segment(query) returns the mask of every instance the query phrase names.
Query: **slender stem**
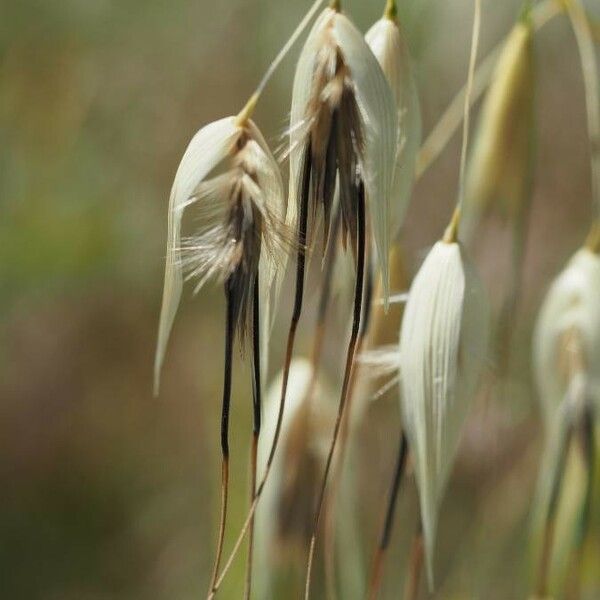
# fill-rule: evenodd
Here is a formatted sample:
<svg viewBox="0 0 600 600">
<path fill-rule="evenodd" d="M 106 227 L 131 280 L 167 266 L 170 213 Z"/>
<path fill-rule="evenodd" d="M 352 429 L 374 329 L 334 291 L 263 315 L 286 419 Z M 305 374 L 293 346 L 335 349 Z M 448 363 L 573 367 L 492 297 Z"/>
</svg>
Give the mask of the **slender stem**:
<svg viewBox="0 0 600 600">
<path fill-rule="evenodd" d="M 286 43 L 282 48 L 267 70 L 253 94 L 250 97 L 246 104 L 236 117 L 236 124 L 243 127 L 253 114 L 259 99 L 266 86 L 281 63 L 305 29 L 320 7 L 324 0 L 316 0 L 312 7 L 304 17 Z"/>
<path fill-rule="evenodd" d="M 258 445 L 261 427 L 261 407 L 262 403 L 261 394 L 260 336 L 260 323 L 259 298 L 260 294 L 259 285 L 259 277 L 257 272 L 254 283 L 253 304 L 252 343 L 252 382 L 253 404 L 253 429 L 250 464 L 251 477 L 250 486 L 250 499 L 251 505 L 254 500 L 256 490 L 257 460 Z M 245 600 L 250 600 L 251 594 L 254 530 L 254 517 L 250 524 L 246 577 Z"/>
<path fill-rule="evenodd" d="M 249 528 L 269 475 L 279 440 L 285 407 L 285 402 L 288 381 L 297 327 L 301 314 L 304 294 L 304 282 L 308 217 L 308 204 L 310 183 L 312 151 L 310 141 L 304 155 L 300 194 L 300 208 L 298 224 L 298 247 L 296 277 L 296 288 L 294 306 L 289 331 L 284 366 L 280 405 L 273 439 L 263 476 L 256 490 L 255 496 L 239 535 L 221 573 L 212 587 L 206 600 L 212 600 L 215 596 L 238 551 Z"/>
<path fill-rule="evenodd" d="M 419 588 L 424 557 L 424 545 L 421 525 L 420 524 L 413 538 L 409 560 L 408 575 L 405 587 L 404 600 L 417 600 L 418 596 Z"/>
<path fill-rule="evenodd" d="M 387 0 L 384 12 L 384 18 L 394 21 L 396 21 L 398 14 L 397 5 L 396 0 Z"/>
<path fill-rule="evenodd" d="M 592 185 L 592 194 L 595 219 L 600 219 L 600 96 L 598 70 L 595 47 L 589 22 L 584 10 L 578 0 L 565 0 L 566 5 L 576 38 L 580 56 L 585 89 L 588 131 L 591 159 Z"/>
<path fill-rule="evenodd" d="M 383 566 L 393 527 L 395 511 L 399 489 L 405 468 L 408 448 L 408 444 L 406 436 L 402 430 L 398 456 L 394 473 L 393 480 L 389 495 L 388 504 L 381 536 L 374 560 L 368 595 L 367 596 L 369 600 L 375 600 L 379 591 L 383 573 Z"/>
<path fill-rule="evenodd" d="M 465 192 L 466 164 L 468 147 L 470 118 L 470 98 L 472 93 L 473 83 L 479 40 L 481 21 L 481 0 L 474 0 L 474 13 L 472 35 L 468 74 L 465 96 L 463 122 L 463 136 L 460 162 L 459 181 L 458 208 L 460 209 L 464 202 Z"/>
<path fill-rule="evenodd" d="M 418 180 L 439 156 L 461 124 L 463 117 L 466 85 L 457 94 L 445 111 L 421 147 L 416 160 L 415 176 Z M 494 70 L 498 58 L 505 44 L 505 38 L 493 48 L 493 49 L 480 64 L 475 73 L 472 85 L 470 105 L 474 104 L 486 89 Z M 538 30 L 555 16 L 563 12 L 560 3 L 556 0 L 543 0 L 533 7 L 531 15 L 534 29 Z"/>
<path fill-rule="evenodd" d="M 365 235 L 366 231 L 365 196 L 364 185 L 362 181 L 359 185 L 358 204 L 358 218 L 357 222 L 358 236 L 356 280 L 353 322 L 348 348 L 340 401 L 332 440 L 328 455 L 319 493 L 309 551 L 305 588 L 305 600 L 309 599 L 310 593 L 311 574 L 317 534 L 324 501 L 327 482 L 337 441 L 346 402 L 348 387 L 354 361 L 357 339 L 361 322 L 366 248 Z"/>
<path fill-rule="evenodd" d="M 308 12 L 299 24 L 293 34 L 282 48 L 277 56 L 271 64 L 257 87 L 255 94 L 260 95 L 266 86 L 272 76 L 292 47 L 305 30 L 309 23 L 323 3 L 324 0 L 316 0 Z"/>
<path fill-rule="evenodd" d="M 227 515 L 229 472 L 229 444 L 228 435 L 231 394 L 233 345 L 235 332 L 235 307 L 234 288 L 231 276 L 225 283 L 226 307 L 225 340 L 224 373 L 222 407 L 221 428 L 221 450 L 222 454 L 221 483 L 221 506 L 217 547 L 211 582 L 211 588 L 213 587 L 218 574 L 222 554 Z"/>
</svg>

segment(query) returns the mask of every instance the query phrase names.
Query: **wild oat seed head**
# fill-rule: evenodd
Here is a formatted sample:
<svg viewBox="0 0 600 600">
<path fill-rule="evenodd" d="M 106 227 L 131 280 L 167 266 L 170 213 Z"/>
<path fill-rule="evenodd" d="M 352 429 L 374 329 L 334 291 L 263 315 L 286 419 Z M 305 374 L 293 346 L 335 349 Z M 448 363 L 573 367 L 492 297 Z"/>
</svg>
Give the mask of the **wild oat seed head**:
<svg viewBox="0 0 600 600">
<path fill-rule="evenodd" d="M 513 28 L 506 42 L 495 69 L 490 87 L 485 98 L 471 154 L 466 184 L 466 197 L 462 226 L 465 241 L 470 239 L 482 213 L 495 208 L 507 219 L 513 221 L 522 219 L 530 200 L 533 162 L 534 95 L 535 85 L 533 37 L 532 24 L 527 20 L 521 20 Z"/>
<path fill-rule="evenodd" d="M 579 371 L 583 373 L 589 393 L 596 404 L 600 397 L 600 256 L 585 248 L 576 253 L 562 272 L 553 282 L 543 303 L 536 326 L 533 343 L 535 375 L 543 411 L 547 425 L 551 426 L 565 397 L 572 378 Z M 574 352 L 580 354 L 576 364 L 570 369 L 567 360 Z"/>
<path fill-rule="evenodd" d="M 419 491 L 429 585 L 433 587 L 433 556 L 439 508 L 452 467 L 464 421 L 486 358 L 489 322 L 487 298 L 478 276 L 459 244 L 440 241 L 435 244 L 414 279 L 405 309 L 400 336 L 400 354 L 401 406 L 403 421 L 415 463 L 415 472 Z"/>
<path fill-rule="evenodd" d="M 259 262 L 265 267 L 260 269 L 262 302 L 267 310 L 273 303 L 276 263 L 285 241 L 283 185 L 278 165 L 261 133 L 251 120 L 229 117 L 205 126 L 195 135 L 184 154 L 176 175 L 169 202 L 167 251 L 164 288 L 154 372 L 155 394 L 158 390 L 160 373 L 168 339 L 181 295 L 184 268 L 190 277 L 197 280 L 196 292 L 210 279 L 229 280 L 234 289 L 234 310 L 238 327 L 243 335 L 248 317 L 248 308 Z M 200 213 L 201 227 L 198 234 L 181 242 L 181 227 L 184 210 L 196 202 Z M 265 327 L 272 317 L 267 315 Z"/>
<path fill-rule="evenodd" d="M 325 223 L 325 237 L 329 235 L 329 220 L 337 175 L 339 182 L 344 234 L 355 244 L 356 198 L 361 180 L 365 187 L 368 209 L 374 228 L 374 236 L 387 292 L 388 269 L 387 256 L 390 241 L 391 197 L 397 143 L 397 116 L 392 92 L 376 59 L 360 33 L 343 14 L 327 7 L 316 21 L 299 58 L 294 82 L 290 126 L 290 189 L 287 222 L 292 227 L 297 224 L 302 195 L 309 192 L 301 187 L 303 170 L 309 160 L 310 178 L 310 212 L 313 216 L 322 211 Z"/>
<path fill-rule="evenodd" d="M 390 227 L 392 239 L 396 238 L 403 221 L 410 198 L 414 177 L 416 156 L 421 143 L 421 116 L 417 88 L 413 75 L 408 46 L 397 20 L 384 17 L 375 23 L 367 33 L 365 39 L 380 64 L 393 93 L 398 116 L 398 132 L 396 160 L 391 205 L 391 223 Z"/>
</svg>

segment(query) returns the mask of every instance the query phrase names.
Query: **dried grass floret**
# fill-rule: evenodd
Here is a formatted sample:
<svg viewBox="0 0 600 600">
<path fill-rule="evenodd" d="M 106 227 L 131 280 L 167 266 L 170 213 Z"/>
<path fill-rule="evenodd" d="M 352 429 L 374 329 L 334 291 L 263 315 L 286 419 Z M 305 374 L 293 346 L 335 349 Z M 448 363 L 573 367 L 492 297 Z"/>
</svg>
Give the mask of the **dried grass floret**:
<svg viewBox="0 0 600 600">
<path fill-rule="evenodd" d="M 433 584 L 433 551 L 439 508 L 450 473 L 465 418 L 485 361 L 489 322 L 486 296 L 477 274 L 458 243 L 448 243 L 441 241 L 434 245 L 412 284 L 404 315 L 400 337 L 400 353 L 401 405 L 403 421 L 415 463 L 415 471 L 419 491 L 429 582 Z"/>
</svg>

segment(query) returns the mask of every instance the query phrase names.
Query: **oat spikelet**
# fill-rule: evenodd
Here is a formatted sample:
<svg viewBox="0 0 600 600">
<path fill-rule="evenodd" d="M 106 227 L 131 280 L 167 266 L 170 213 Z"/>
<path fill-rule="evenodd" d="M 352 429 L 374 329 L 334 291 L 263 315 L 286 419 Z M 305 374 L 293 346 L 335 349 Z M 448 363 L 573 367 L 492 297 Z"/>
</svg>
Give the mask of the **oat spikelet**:
<svg viewBox="0 0 600 600">
<path fill-rule="evenodd" d="M 282 225 L 284 206 L 283 186 L 278 166 L 258 128 L 249 120 L 229 117 L 203 127 L 191 141 L 179 166 L 170 196 L 168 234 L 165 279 L 154 374 L 155 392 L 158 392 L 160 373 L 168 340 L 182 291 L 183 271 L 187 271 L 188 278 L 197 279 L 196 292 L 210 279 L 222 281 L 231 278 L 234 289 L 236 326 L 243 335 L 248 321 L 248 307 L 252 297 L 253 281 L 260 261 L 272 265 L 275 254 L 280 253 L 285 240 L 285 230 Z M 181 226 L 184 210 L 191 205 L 198 203 L 201 226 L 199 233 L 186 240 L 181 241 Z M 261 269 L 261 287 L 266 296 L 273 282 L 273 269 Z"/>
<path fill-rule="evenodd" d="M 586 514 L 591 502 L 594 454 L 593 418 L 599 405 L 600 391 L 600 255 L 586 246 L 577 252 L 551 286 L 545 299 L 535 328 L 533 345 L 535 374 L 545 426 L 545 443 L 535 506 L 537 526 L 543 523 L 543 534 L 536 590 L 545 592 L 558 555 L 574 542 L 580 551 L 588 526 Z M 570 534 L 569 544 L 565 545 L 562 527 L 565 521 L 564 510 L 570 496 L 577 490 L 582 499 L 578 506 L 583 506 L 575 539 Z M 567 482 L 575 455 L 580 456 L 577 446 L 572 443 L 576 437 L 582 437 L 587 478 Z"/>
<path fill-rule="evenodd" d="M 323 215 L 324 235 L 328 238 L 330 217 L 337 175 L 339 182 L 343 237 L 354 249 L 356 245 L 356 210 L 360 180 L 364 185 L 383 277 L 387 287 L 387 254 L 390 242 L 391 196 L 397 143 L 397 117 L 393 95 L 378 62 L 360 33 L 344 15 L 327 7 L 316 21 L 299 58 L 294 83 L 290 127 L 290 201 L 288 207 L 288 224 L 295 227 L 304 197 L 309 194 L 309 214 L 314 218 Z M 302 185 L 305 168 L 310 171 L 310 185 Z"/>
<path fill-rule="evenodd" d="M 597 402 L 600 397 L 600 255 L 584 247 L 573 256 L 566 267 L 551 285 L 540 312 L 534 335 L 534 363 L 536 379 L 546 423 L 550 426 L 559 413 L 559 408 L 567 395 L 573 372 L 569 367 L 569 354 L 574 348 L 574 343 L 581 348 L 580 369 L 584 374 L 591 397 Z"/>
<path fill-rule="evenodd" d="M 517 226 L 522 226 L 530 204 L 533 163 L 534 131 L 534 100 L 535 84 L 533 36 L 533 26 L 530 18 L 524 17 L 513 28 L 507 39 L 496 66 L 490 87 L 485 98 L 471 155 L 466 184 L 466 195 L 463 213 L 462 239 L 467 241 L 472 238 L 481 215 L 491 210 L 497 210 L 503 217 Z"/>
<path fill-rule="evenodd" d="M 375 23 L 367 33 L 365 39 L 379 62 L 394 95 L 398 117 L 398 135 L 390 218 L 391 220 L 390 228 L 392 239 L 396 238 L 403 221 L 409 203 L 414 177 L 416 156 L 421 142 L 421 115 L 417 89 L 413 75 L 408 46 L 402 31 L 394 15 L 387 13 L 384 17 Z"/>
<path fill-rule="evenodd" d="M 433 554 L 439 507 L 451 470 L 464 421 L 486 357 L 489 320 L 486 296 L 479 278 L 459 244 L 440 241 L 435 244 L 415 278 L 410 291 L 403 319 L 400 340 L 401 411 L 414 462 L 419 491 L 429 584 L 433 586 Z"/>
</svg>

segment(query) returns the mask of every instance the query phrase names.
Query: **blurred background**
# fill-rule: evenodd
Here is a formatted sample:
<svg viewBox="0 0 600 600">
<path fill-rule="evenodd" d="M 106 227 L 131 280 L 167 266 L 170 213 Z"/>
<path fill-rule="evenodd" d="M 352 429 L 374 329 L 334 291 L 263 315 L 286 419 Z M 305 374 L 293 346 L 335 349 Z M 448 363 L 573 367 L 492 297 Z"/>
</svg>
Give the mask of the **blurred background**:
<svg viewBox="0 0 600 600">
<path fill-rule="evenodd" d="M 22 0 L 2 3 L 0 26 L 0 492 L 0 597 L 18 600 L 181 600 L 205 597 L 214 550 L 219 498 L 219 432 L 224 314 L 221 289 L 209 285 L 198 297 L 185 293 L 168 352 L 160 398 L 151 397 L 151 374 L 163 278 L 168 194 L 175 171 L 189 139 L 202 124 L 239 111 L 271 60 L 309 7 L 309 1 L 209 0 Z M 532 565 L 529 538 L 529 518 L 539 462 L 541 431 L 529 363 L 531 325 L 548 284 L 582 240 L 590 224 L 590 179 L 582 80 L 574 39 L 567 20 L 559 16 L 537 34 L 537 154 L 531 233 L 526 256 L 524 294 L 514 334 L 514 364 L 506 393 L 476 401 L 442 512 L 437 559 L 439 598 L 515 599 L 526 597 Z M 426 135 L 466 79 L 472 2 L 400 1 L 401 18 L 415 62 Z M 456 136 L 416 187 L 404 232 L 408 270 L 413 274 L 450 217 L 457 183 L 460 136 Z M 362 562 L 367 570 L 396 454 L 394 405 L 372 409 L 362 460 L 372 482 L 357 504 L 364 519 Z M 247 469 L 251 408 L 249 368 L 238 359 L 233 402 L 231 519 L 227 548 L 243 519 L 247 500 Z M 296 47 L 278 72 L 260 104 L 255 118 L 274 147 L 279 147 L 289 108 Z M 382 598 L 399 598 L 408 542 L 414 528 L 414 484 L 408 482 L 401 497 Z M 506 34 L 520 11 L 520 0 L 484 1 L 481 58 Z M 594 530 L 584 566 L 584 598 L 600 598 L 600 512 L 596 503 Z M 502 223 L 490 223 L 490 235 L 476 257 L 493 294 L 504 236 Z M 384 2 L 347 0 L 344 7 L 364 32 L 380 16 Z M 244 564 L 240 558 L 223 588 L 222 598 L 240 598 Z M 279 367 L 287 313 L 284 309 L 274 340 L 273 370 Z M 309 301 L 298 352 L 307 348 L 313 306 Z M 340 351 L 330 347 L 326 364 L 337 370 Z M 590 1 L 588 8 L 600 18 L 600 4 Z"/>
</svg>

